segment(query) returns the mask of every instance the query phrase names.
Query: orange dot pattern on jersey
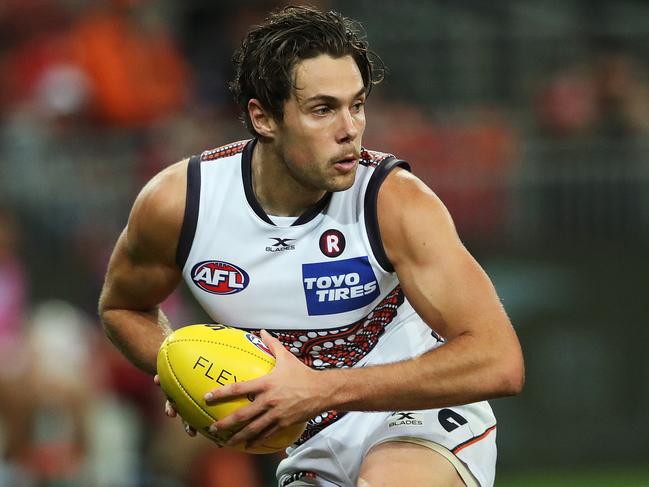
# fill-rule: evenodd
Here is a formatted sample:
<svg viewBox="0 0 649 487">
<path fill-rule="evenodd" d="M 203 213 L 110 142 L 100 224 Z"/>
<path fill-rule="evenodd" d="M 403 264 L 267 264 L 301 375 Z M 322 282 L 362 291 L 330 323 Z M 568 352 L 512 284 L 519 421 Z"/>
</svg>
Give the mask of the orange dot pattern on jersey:
<svg viewBox="0 0 649 487">
<path fill-rule="evenodd" d="M 321 330 L 273 330 L 272 334 L 290 351 L 305 364 L 314 369 L 339 368 L 352 367 L 368 354 L 376 345 L 387 327 L 393 320 L 397 313 L 397 309 L 404 301 L 404 294 L 398 285 L 365 317 L 350 325 L 338 328 Z M 327 411 L 308 421 L 306 429 L 296 444 L 300 445 L 346 414 L 335 411 Z M 258 335 L 259 331 L 251 331 Z"/>
<path fill-rule="evenodd" d="M 201 154 L 201 161 L 210 161 L 234 155 L 240 153 L 244 150 L 245 146 L 250 140 L 248 139 L 235 142 L 209 150 L 205 151 Z M 360 156 L 359 163 L 363 165 L 372 167 L 377 166 L 380 162 L 389 157 L 393 157 L 392 154 L 369 150 L 362 148 Z"/>
<path fill-rule="evenodd" d="M 281 341 L 284 346 L 309 367 L 317 369 L 352 367 L 368 354 L 375 346 L 389 323 L 391 323 L 404 299 L 402 289 L 398 286 L 387 295 L 367 316 L 356 322 L 344 327 L 321 330 L 298 330 L 274 331 L 273 334 Z"/>
<path fill-rule="evenodd" d="M 369 150 L 362 148 L 360 156 L 359 163 L 366 166 L 373 167 L 377 166 L 379 163 L 389 157 L 394 157 L 393 154 L 386 153 L 375 151 Z"/>
<path fill-rule="evenodd" d="M 296 482 L 302 479 L 306 479 L 315 480 L 317 477 L 315 473 L 310 471 L 300 471 L 295 473 L 283 479 L 280 487 L 288 487 L 291 483 Z"/>
<path fill-rule="evenodd" d="M 227 145 L 206 151 L 201 154 L 201 161 L 210 161 L 222 158 L 231 156 L 242 152 L 249 140 L 242 140 L 240 141 L 234 142 Z"/>
</svg>

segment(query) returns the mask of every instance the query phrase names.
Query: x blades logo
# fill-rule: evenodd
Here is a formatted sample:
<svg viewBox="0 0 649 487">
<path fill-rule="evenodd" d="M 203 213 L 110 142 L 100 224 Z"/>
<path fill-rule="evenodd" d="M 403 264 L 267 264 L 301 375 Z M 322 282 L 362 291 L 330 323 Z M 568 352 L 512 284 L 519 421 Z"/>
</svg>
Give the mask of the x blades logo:
<svg viewBox="0 0 649 487">
<path fill-rule="evenodd" d="M 286 238 L 270 237 L 270 240 L 276 241 L 271 245 L 265 247 L 266 252 L 280 252 L 290 250 L 295 250 L 295 245 L 291 243 L 296 240 L 291 238 Z"/>
<path fill-rule="evenodd" d="M 390 415 L 388 427 L 404 426 L 414 426 L 423 425 L 423 414 L 415 412 L 395 412 Z"/>
</svg>

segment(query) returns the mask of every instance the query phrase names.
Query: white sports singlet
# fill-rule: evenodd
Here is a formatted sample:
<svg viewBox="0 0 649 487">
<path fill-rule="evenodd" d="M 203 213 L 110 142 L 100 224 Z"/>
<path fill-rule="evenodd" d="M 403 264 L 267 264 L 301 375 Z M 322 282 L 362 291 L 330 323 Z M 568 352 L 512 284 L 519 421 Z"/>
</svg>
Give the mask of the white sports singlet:
<svg viewBox="0 0 649 487">
<path fill-rule="evenodd" d="M 279 339 L 285 347 L 311 368 L 356 367 L 410 359 L 443 344 L 443 340 L 422 321 L 405 297 L 381 243 L 376 212 L 377 195 L 381 183 L 393 168 L 408 165 L 389 154 L 362 150 L 354 185 L 346 191 L 330 193 L 288 226 L 276 226 L 257 201 L 252 188 L 251 161 L 255 140 L 236 142 L 189 159 L 185 215 L 176 258 L 191 292 L 214 321 L 253 331 L 266 329 Z M 437 410 L 387 413 L 325 412 L 310 421 L 304 434 L 288 452 L 278 471 L 279 484 L 286 487 L 295 481 L 316 486 L 355 486 L 361 460 L 370 447 L 387 439 L 406 436 L 431 440 L 454 453 L 469 469 L 482 487 L 493 485 L 495 458 L 495 419 L 487 402 Z"/>
</svg>

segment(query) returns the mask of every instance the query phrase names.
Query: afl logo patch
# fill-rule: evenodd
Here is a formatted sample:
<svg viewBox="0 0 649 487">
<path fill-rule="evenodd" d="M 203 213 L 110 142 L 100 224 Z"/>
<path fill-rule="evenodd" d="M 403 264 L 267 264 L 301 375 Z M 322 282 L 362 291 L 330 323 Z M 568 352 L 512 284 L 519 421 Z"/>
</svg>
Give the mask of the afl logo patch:
<svg viewBox="0 0 649 487">
<path fill-rule="evenodd" d="M 320 249 L 325 256 L 333 258 L 342 254 L 345 248 L 346 243 L 344 235 L 340 231 L 333 229 L 329 229 L 322 234 L 319 240 L 319 245 Z"/>
<path fill-rule="evenodd" d="M 205 291 L 212 294 L 223 295 L 234 294 L 244 290 L 248 285 L 250 280 L 248 274 L 242 269 L 236 265 L 221 261 L 214 260 L 198 262 L 192 269 L 191 273 L 192 281 L 196 286 Z"/>
<path fill-rule="evenodd" d="M 255 335 L 251 333 L 246 333 L 246 337 L 251 343 L 264 352 L 272 356 L 274 356 L 273 355 L 271 351 L 264 343 L 261 339 Z"/>
</svg>

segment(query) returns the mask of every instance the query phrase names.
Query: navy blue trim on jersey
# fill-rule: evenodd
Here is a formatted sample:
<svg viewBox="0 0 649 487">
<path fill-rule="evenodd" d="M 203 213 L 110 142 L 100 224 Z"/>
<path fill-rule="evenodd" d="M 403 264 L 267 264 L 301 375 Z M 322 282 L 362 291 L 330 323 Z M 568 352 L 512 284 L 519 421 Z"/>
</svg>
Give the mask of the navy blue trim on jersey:
<svg viewBox="0 0 649 487">
<path fill-rule="evenodd" d="M 178 243 L 176 254 L 176 262 L 181 270 L 184 268 L 192 246 L 196 230 L 199 210 L 201 181 L 201 175 L 200 156 L 194 155 L 189 159 L 187 170 L 187 181 L 186 198 L 184 216 Z"/>
<path fill-rule="evenodd" d="M 329 203 L 332 197 L 333 192 L 327 192 L 317 203 L 310 208 L 305 211 L 291 226 L 301 225 L 310 221 L 323 211 Z"/>
<path fill-rule="evenodd" d="M 244 190 L 248 203 L 253 210 L 262 220 L 271 225 L 275 226 L 275 224 L 269 217 L 259 203 L 255 196 L 252 181 L 252 160 L 253 150 L 257 140 L 253 138 L 244 148 L 241 159 Z M 315 204 L 304 212 L 293 222 L 291 226 L 301 225 L 310 221 L 323 211 L 328 204 L 332 196 L 332 192 L 328 192 Z"/>
<path fill-rule="evenodd" d="M 389 260 L 384 249 L 380 233 L 377 211 L 377 203 L 379 190 L 384 180 L 393 169 L 397 167 L 402 167 L 410 172 L 410 165 L 405 161 L 396 158 L 392 156 L 381 161 L 376 167 L 367 186 L 364 203 L 365 221 L 366 230 L 372 251 L 380 266 L 387 272 L 394 272 L 394 268 L 392 264 Z"/>
<path fill-rule="evenodd" d="M 253 139 L 247 143 L 242 153 L 241 161 L 242 167 L 242 176 L 245 195 L 249 205 L 257 215 L 264 221 L 269 224 L 274 225 L 255 197 L 252 182 L 252 159 L 253 149 L 257 141 L 256 139 Z"/>
</svg>

